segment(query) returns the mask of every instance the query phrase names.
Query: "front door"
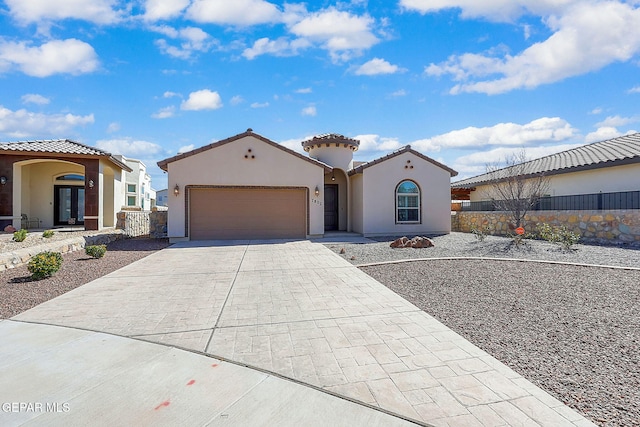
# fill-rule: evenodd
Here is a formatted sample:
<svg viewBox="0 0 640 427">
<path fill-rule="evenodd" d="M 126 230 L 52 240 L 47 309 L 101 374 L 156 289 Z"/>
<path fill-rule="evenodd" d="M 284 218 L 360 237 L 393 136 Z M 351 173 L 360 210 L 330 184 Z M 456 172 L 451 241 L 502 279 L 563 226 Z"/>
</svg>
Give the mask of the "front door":
<svg viewBox="0 0 640 427">
<path fill-rule="evenodd" d="M 54 225 L 84 225 L 84 187 L 78 186 L 64 186 L 54 186 Z"/>
<path fill-rule="evenodd" d="M 324 217 L 325 231 L 338 230 L 339 225 L 338 206 L 338 184 L 326 184 L 324 187 Z"/>
</svg>

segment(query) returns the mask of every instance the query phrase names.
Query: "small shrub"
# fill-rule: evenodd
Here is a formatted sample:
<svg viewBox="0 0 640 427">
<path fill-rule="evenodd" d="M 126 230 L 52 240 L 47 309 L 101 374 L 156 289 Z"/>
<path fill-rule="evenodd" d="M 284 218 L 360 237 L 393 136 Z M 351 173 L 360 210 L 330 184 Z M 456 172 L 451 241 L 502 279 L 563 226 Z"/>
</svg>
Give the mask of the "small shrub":
<svg viewBox="0 0 640 427">
<path fill-rule="evenodd" d="M 490 232 L 491 231 L 489 226 L 485 226 L 479 227 L 475 226 L 471 227 L 471 232 L 475 237 L 478 241 L 483 242 L 487 236 Z"/>
<path fill-rule="evenodd" d="M 97 259 L 103 257 L 107 251 L 106 245 L 90 245 L 85 247 L 85 253 L 90 256 Z"/>
<path fill-rule="evenodd" d="M 62 262 L 62 255 L 57 252 L 42 252 L 32 257 L 28 264 L 28 269 L 31 274 L 33 279 L 40 280 L 51 276 L 60 269 Z"/>
<path fill-rule="evenodd" d="M 44 232 L 43 230 L 42 237 L 45 238 L 49 238 L 51 237 L 56 233 L 52 230 L 45 230 Z"/>
<path fill-rule="evenodd" d="M 554 227 L 548 224 L 544 223 L 537 226 L 539 237 L 551 243 L 558 244 L 565 250 L 570 250 L 574 244 L 576 244 L 580 239 L 580 234 L 572 232 L 564 226 Z"/>
<path fill-rule="evenodd" d="M 25 240 L 27 236 L 28 232 L 26 229 L 22 229 L 13 233 L 13 240 L 17 242 L 21 242 Z"/>
</svg>

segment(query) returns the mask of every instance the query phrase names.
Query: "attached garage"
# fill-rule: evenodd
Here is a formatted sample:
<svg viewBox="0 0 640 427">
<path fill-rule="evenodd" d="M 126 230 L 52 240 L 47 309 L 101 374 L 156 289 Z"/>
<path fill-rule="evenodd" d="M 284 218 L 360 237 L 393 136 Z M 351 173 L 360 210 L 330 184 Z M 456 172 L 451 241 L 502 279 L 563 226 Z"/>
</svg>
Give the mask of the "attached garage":
<svg viewBox="0 0 640 427">
<path fill-rule="evenodd" d="M 188 189 L 188 234 L 191 240 L 231 239 L 307 238 L 307 188 L 275 187 L 194 187 Z"/>
</svg>

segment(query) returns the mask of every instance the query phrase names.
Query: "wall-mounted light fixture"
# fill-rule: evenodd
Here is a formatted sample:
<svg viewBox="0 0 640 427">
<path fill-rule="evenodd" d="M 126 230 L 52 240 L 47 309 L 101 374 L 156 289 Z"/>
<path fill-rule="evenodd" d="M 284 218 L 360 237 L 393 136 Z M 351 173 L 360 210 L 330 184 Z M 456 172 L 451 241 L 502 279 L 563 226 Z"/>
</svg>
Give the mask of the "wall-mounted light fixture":
<svg viewBox="0 0 640 427">
<path fill-rule="evenodd" d="M 180 188 L 178 184 L 176 184 L 173 190 L 175 196 L 178 196 L 180 192 Z"/>
<path fill-rule="evenodd" d="M 333 171 L 332 174 L 331 181 L 335 181 L 336 177 L 335 179 L 335 174 Z"/>
<path fill-rule="evenodd" d="M 316 197 L 318 197 L 320 193 L 320 191 L 317 185 L 315 188 L 315 191 L 314 192 Z"/>
<path fill-rule="evenodd" d="M 7 178 L 5 176 L 1 176 L 0 179 L 0 183 L 1 185 L 5 185 L 7 182 Z"/>
<path fill-rule="evenodd" d="M 89 186 L 89 188 L 93 188 L 94 186 L 94 182 L 93 180 L 89 180 L 88 184 Z"/>
</svg>

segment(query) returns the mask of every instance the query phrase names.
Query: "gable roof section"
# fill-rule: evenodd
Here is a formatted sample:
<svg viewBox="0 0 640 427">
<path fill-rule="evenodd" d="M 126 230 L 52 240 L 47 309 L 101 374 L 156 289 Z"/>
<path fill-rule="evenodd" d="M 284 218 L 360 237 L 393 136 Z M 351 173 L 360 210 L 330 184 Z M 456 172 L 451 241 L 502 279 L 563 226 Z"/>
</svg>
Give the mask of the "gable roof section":
<svg viewBox="0 0 640 427">
<path fill-rule="evenodd" d="M 586 145 L 523 163 L 528 176 L 540 174 L 551 175 L 636 163 L 640 163 L 640 133 L 633 134 Z M 468 188 L 494 181 L 497 172 L 499 176 L 510 176 L 508 167 L 492 173 L 486 173 L 453 183 L 451 188 Z"/>
<path fill-rule="evenodd" d="M 458 172 L 444 165 L 417 151 L 412 149 L 410 145 L 407 145 L 389 154 L 374 160 L 360 164 L 348 171 L 348 175 L 351 176 L 363 172 L 363 170 L 374 165 L 378 164 L 402 154 L 409 152 L 426 161 L 449 172 L 452 177 L 457 175 Z"/>
<path fill-rule="evenodd" d="M 75 156 L 86 157 L 105 157 L 110 161 L 125 171 L 131 172 L 133 170 L 117 159 L 110 153 L 100 149 L 82 144 L 68 139 L 59 139 L 57 140 L 40 140 L 28 141 L 6 142 L 0 142 L 0 152 L 5 152 L 5 154 L 32 153 L 36 155 L 65 155 L 71 157 Z"/>
<path fill-rule="evenodd" d="M 255 133 L 249 128 L 247 131 L 239 134 L 204 146 L 157 162 L 158 166 L 164 171 L 168 171 L 168 164 L 218 147 L 246 137 L 251 136 L 285 152 L 315 165 L 323 168 L 327 171 L 331 171 L 334 169 L 326 164 L 319 161 L 303 155 L 281 145 L 260 135 Z"/>
</svg>

